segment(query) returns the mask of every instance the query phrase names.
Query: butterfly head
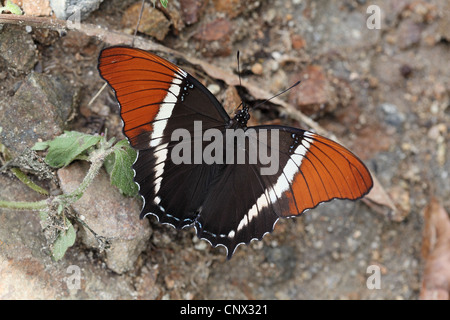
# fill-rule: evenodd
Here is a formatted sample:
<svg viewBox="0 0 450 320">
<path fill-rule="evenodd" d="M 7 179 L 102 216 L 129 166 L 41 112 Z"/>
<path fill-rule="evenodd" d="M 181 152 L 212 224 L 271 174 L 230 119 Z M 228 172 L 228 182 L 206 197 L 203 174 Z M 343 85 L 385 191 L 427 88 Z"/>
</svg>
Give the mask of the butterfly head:
<svg viewBox="0 0 450 320">
<path fill-rule="evenodd" d="M 249 109 L 250 108 L 246 105 L 241 103 L 241 105 L 243 105 L 242 109 L 241 109 L 236 112 L 234 117 L 230 120 L 228 126 L 226 127 L 233 129 L 241 128 L 245 130 L 247 127 L 247 123 L 250 118 Z"/>
</svg>

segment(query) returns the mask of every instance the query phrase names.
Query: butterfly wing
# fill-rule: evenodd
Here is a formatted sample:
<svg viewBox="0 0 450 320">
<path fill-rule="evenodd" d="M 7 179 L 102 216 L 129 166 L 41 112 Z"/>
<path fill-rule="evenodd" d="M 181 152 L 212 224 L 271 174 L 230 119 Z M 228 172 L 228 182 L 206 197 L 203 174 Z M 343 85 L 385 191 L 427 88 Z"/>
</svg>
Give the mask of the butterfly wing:
<svg viewBox="0 0 450 320">
<path fill-rule="evenodd" d="M 203 201 L 210 181 L 217 171 L 216 167 L 199 164 L 174 164 L 171 158 L 173 147 L 177 144 L 170 139 L 177 129 L 181 129 L 190 134 L 192 144 L 202 139 L 202 131 L 212 128 L 224 128 L 230 118 L 215 97 L 197 80 L 175 65 L 147 51 L 126 47 L 109 47 L 100 52 L 98 71 L 114 90 L 119 104 L 124 127 L 123 131 L 130 143 L 138 152 L 138 157 L 133 167 L 135 171 L 135 180 L 139 187 L 139 191 L 144 201 L 141 217 L 148 213 L 156 215 L 161 222 L 171 224 L 178 228 L 191 224 L 196 216 L 196 211 Z M 195 131 L 195 122 L 201 123 L 202 129 Z"/>
<path fill-rule="evenodd" d="M 356 200 L 369 192 L 373 184 L 371 176 L 365 165 L 351 152 L 339 144 L 319 135 L 299 129 L 277 126 L 260 126 L 247 129 L 254 130 L 254 134 L 248 135 L 248 141 L 245 165 L 231 164 L 225 168 L 220 178 L 210 189 L 195 224 L 199 237 L 207 239 L 213 246 L 222 245 L 227 247 L 229 259 L 238 245 L 242 243 L 248 243 L 254 239 L 260 239 L 267 233 L 271 232 L 278 218 L 297 216 L 307 210 L 315 207 L 319 204 L 336 198 Z M 267 147 L 268 152 L 275 156 L 276 170 L 270 174 L 265 174 L 260 170 L 268 165 L 260 160 L 250 165 L 251 145 L 261 148 Z M 258 149 L 259 156 L 262 150 Z"/>
<path fill-rule="evenodd" d="M 197 120 L 202 121 L 205 129 L 222 125 L 229 121 L 229 117 L 215 97 L 200 83 L 194 78 L 175 65 L 160 57 L 144 50 L 120 46 L 106 48 L 100 53 L 98 67 L 102 78 L 108 82 L 115 92 L 124 126 L 124 132 L 133 147 L 138 150 L 148 149 L 149 145 L 156 146 L 160 144 L 160 139 L 170 136 L 174 129 L 181 128 L 192 130 L 193 122 Z"/>
<path fill-rule="evenodd" d="M 279 130 L 279 144 L 278 153 L 280 157 L 280 168 L 274 187 L 290 209 L 280 211 L 280 216 L 289 217 L 298 215 L 308 209 L 315 208 L 318 204 L 335 199 L 342 199 L 357 200 L 369 192 L 373 184 L 371 174 L 363 162 L 350 151 L 336 142 L 314 133 L 299 129 L 287 127 L 265 127 L 269 130 Z M 274 177 L 262 176 L 263 181 L 272 179 Z M 273 151 L 277 153 L 276 146 L 272 146 Z"/>
</svg>

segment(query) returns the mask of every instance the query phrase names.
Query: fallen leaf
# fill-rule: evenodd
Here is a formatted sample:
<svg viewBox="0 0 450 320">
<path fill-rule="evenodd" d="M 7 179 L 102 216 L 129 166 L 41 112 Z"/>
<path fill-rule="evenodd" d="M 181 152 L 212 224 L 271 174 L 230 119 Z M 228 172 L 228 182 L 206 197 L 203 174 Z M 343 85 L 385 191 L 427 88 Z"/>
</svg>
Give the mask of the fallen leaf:
<svg viewBox="0 0 450 320">
<path fill-rule="evenodd" d="M 403 220 L 406 215 L 401 213 L 397 208 L 392 200 L 386 191 L 380 183 L 374 174 L 372 172 L 373 186 L 371 190 L 363 199 L 363 200 L 370 208 L 376 212 L 381 214 L 387 217 L 391 220 L 399 222 Z"/>
<path fill-rule="evenodd" d="M 433 197 L 424 212 L 425 225 L 423 233 L 422 256 L 426 261 L 422 278 L 422 285 L 420 295 L 420 299 L 428 300 L 432 299 L 445 300 L 449 300 L 450 296 L 450 219 L 447 212 L 442 206 L 439 200 Z"/>
</svg>

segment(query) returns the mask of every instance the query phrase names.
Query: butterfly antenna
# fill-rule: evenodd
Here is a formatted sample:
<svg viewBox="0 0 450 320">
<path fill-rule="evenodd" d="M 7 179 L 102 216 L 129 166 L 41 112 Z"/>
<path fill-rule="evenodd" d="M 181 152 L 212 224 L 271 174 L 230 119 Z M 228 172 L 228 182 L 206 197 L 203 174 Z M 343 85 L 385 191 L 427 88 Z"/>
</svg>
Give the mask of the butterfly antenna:
<svg viewBox="0 0 450 320">
<path fill-rule="evenodd" d="M 257 108 L 258 106 L 262 105 L 275 98 L 281 95 L 295 87 L 301 83 L 301 81 L 297 81 L 297 82 L 293 84 L 293 85 L 286 89 L 285 89 L 277 94 L 255 105 L 253 108 Z"/>
<path fill-rule="evenodd" d="M 239 84 L 242 88 L 241 78 L 240 65 L 240 53 L 238 49 L 237 54 L 237 67 L 239 80 Z M 235 108 L 234 112 L 236 113 L 236 109 L 237 111 L 242 105 L 243 107 L 244 103 L 242 99 L 241 98 L 241 103 Z"/>
<path fill-rule="evenodd" d="M 142 0 L 141 8 L 140 11 L 136 27 L 134 33 L 131 45 L 131 47 L 134 47 L 135 38 L 136 38 L 138 30 L 139 25 L 143 14 L 145 2 L 145 0 Z"/>
<path fill-rule="evenodd" d="M 240 58 L 239 60 L 240 53 L 238 49 L 237 54 L 237 67 L 238 71 L 239 83 L 242 88 L 241 78 L 240 65 Z"/>
</svg>

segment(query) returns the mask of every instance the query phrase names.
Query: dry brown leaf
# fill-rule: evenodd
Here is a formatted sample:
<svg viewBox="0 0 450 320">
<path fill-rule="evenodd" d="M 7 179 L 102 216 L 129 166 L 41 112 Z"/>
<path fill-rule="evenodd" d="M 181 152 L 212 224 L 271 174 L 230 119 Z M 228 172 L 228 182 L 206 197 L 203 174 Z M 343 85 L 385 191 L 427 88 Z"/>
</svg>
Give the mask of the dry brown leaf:
<svg viewBox="0 0 450 320">
<path fill-rule="evenodd" d="M 420 299 L 428 299 L 449 300 L 450 296 L 450 219 L 448 214 L 437 199 L 433 197 L 424 212 L 425 225 L 423 233 L 422 256 L 426 261 L 422 279 L 422 285 L 420 295 Z"/>
<path fill-rule="evenodd" d="M 372 172 L 373 183 L 373 187 L 369 193 L 363 199 L 364 202 L 376 212 L 381 214 L 387 217 L 391 220 L 399 222 L 402 221 L 407 214 L 403 213 L 399 210 L 397 208 L 392 200 L 386 191 L 382 186 L 375 175 Z"/>
</svg>

